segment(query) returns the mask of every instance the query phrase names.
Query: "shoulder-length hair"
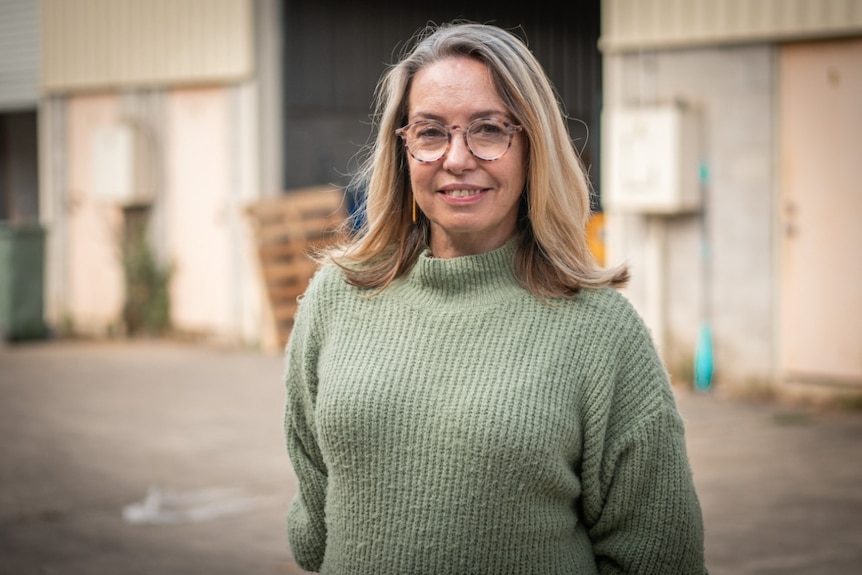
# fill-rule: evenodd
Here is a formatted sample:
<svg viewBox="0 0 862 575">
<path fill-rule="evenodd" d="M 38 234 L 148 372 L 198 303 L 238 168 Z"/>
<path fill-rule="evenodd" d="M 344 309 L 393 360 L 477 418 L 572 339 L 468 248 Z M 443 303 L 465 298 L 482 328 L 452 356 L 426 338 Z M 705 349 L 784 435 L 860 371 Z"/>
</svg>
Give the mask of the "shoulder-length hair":
<svg viewBox="0 0 862 575">
<path fill-rule="evenodd" d="M 586 228 L 590 213 L 590 187 L 580 160 L 568 133 L 561 104 L 543 69 L 524 43 L 512 33 L 491 25 L 462 22 L 427 27 L 416 35 L 405 56 L 383 74 L 375 94 L 375 119 L 379 131 L 350 187 L 364 193 L 364 226 L 345 243 L 325 253 L 324 258 L 342 267 L 350 284 L 380 290 L 410 270 L 428 241 L 429 225 L 424 215 L 413 223 L 413 200 L 405 148 L 394 131 L 407 123 L 409 94 L 413 77 L 427 65 L 452 57 L 470 57 L 488 66 L 495 86 L 514 121 L 523 126 L 528 150 L 527 183 L 521 199 L 514 270 L 519 282 L 538 298 L 571 296 L 581 289 L 625 285 L 629 274 L 626 266 L 605 269 L 598 265 L 587 244 Z"/>
</svg>

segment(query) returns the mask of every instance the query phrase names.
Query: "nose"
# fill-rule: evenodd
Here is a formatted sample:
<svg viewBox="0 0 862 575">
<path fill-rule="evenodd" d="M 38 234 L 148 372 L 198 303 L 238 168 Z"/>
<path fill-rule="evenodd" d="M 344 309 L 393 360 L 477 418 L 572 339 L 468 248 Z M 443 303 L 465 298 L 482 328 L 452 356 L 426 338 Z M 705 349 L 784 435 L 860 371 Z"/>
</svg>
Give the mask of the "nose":
<svg viewBox="0 0 862 575">
<path fill-rule="evenodd" d="M 476 159 L 467 145 L 465 135 L 462 129 L 458 129 L 458 133 L 453 131 L 449 147 L 443 159 L 443 168 L 450 172 L 457 173 L 470 169 L 475 166 Z"/>
</svg>

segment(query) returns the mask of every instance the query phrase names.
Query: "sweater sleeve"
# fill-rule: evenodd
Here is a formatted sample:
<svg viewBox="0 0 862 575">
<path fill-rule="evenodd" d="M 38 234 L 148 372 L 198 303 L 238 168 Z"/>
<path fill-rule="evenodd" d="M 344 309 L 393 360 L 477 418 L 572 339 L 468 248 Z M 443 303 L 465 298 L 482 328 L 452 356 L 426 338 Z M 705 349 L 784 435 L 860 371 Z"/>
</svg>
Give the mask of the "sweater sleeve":
<svg viewBox="0 0 862 575">
<path fill-rule="evenodd" d="M 616 366 L 605 385 L 596 387 L 587 402 L 582 473 L 583 491 L 583 513 L 600 573 L 604 575 L 618 574 L 658 575 L 672 573 L 676 575 L 705 575 L 703 522 L 700 506 L 695 490 L 684 437 L 684 425 L 675 403 L 667 373 L 641 320 L 630 313 L 616 333 L 624 334 L 617 342 L 616 357 L 605 359 Z"/>
<path fill-rule="evenodd" d="M 294 326 L 286 348 L 284 380 L 286 388 L 285 433 L 287 450 L 298 481 L 297 491 L 288 509 L 287 520 L 288 541 L 295 561 L 305 570 L 317 572 L 323 560 L 327 535 L 324 510 L 327 486 L 327 471 L 318 444 L 315 423 L 315 407 L 318 381 L 317 376 L 317 363 L 319 352 L 319 338 L 315 329 L 314 279 L 309 289 L 301 300 L 295 317 Z"/>
</svg>

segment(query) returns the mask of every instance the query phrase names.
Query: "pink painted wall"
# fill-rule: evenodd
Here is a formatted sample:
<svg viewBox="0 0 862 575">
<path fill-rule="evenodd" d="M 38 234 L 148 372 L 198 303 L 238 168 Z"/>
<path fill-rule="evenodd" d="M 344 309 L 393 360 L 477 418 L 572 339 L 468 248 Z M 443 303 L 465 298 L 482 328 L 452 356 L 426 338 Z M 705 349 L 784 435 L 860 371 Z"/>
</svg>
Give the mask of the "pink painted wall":
<svg viewBox="0 0 862 575">
<path fill-rule="evenodd" d="M 222 88 L 177 89 L 168 94 L 166 104 L 166 136 L 168 160 L 166 166 L 166 229 L 170 254 L 175 270 L 171 290 L 174 325 L 182 331 L 207 334 L 228 332 L 230 328 L 229 298 L 231 282 L 229 263 L 230 243 L 230 205 L 228 196 L 232 161 L 228 137 L 230 125 L 228 91 Z"/>
<path fill-rule="evenodd" d="M 100 201 L 93 193 L 93 135 L 100 127 L 109 126 L 117 122 L 118 107 L 116 97 L 109 95 L 79 95 L 68 98 L 68 113 L 67 150 L 68 155 L 65 215 L 68 223 L 67 233 L 66 302 L 65 318 L 71 321 L 75 331 L 98 334 L 106 333 L 112 325 L 118 325 L 121 316 L 124 294 L 122 270 L 119 251 L 122 228 L 122 218 L 120 210 L 112 204 Z"/>
<path fill-rule="evenodd" d="M 148 129 L 158 130 L 156 151 L 162 184 L 152 203 L 151 231 L 174 270 L 170 287 L 172 325 L 182 333 L 239 340 L 237 290 L 248 270 L 240 269 L 230 255 L 237 251 L 237 199 L 229 197 L 232 189 L 236 194 L 237 184 L 230 178 L 237 168 L 237 158 L 232 157 L 230 90 L 224 87 L 177 89 L 164 94 L 161 126 L 149 119 Z M 122 211 L 116 199 L 97 194 L 97 172 L 106 162 L 94 164 L 94 136 L 100 129 L 120 124 L 123 105 L 119 94 L 70 96 L 68 101 L 67 162 L 67 244 L 65 248 L 65 315 L 75 332 L 104 335 L 122 326 L 121 316 L 125 290 L 119 249 L 123 226 Z"/>
</svg>

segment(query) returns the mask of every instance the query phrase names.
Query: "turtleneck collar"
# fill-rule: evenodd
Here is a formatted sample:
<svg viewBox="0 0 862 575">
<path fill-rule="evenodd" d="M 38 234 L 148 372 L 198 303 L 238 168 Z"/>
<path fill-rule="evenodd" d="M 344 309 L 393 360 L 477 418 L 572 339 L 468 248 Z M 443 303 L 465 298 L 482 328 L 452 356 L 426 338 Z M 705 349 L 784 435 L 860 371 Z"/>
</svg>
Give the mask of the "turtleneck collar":
<svg viewBox="0 0 862 575">
<path fill-rule="evenodd" d="M 524 290 L 517 282 L 513 269 L 514 256 L 518 242 L 516 237 L 510 239 L 502 246 L 494 250 L 480 254 L 442 259 L 434 258 L 429 249 L 425 249 L 419 256 L 412 270 L 403 278 L 388 288 L 409 293 L 412 302 L 424 304 L 448 304 L 489 305 L 514 296 L 523 296 Z"/>
</svg>

